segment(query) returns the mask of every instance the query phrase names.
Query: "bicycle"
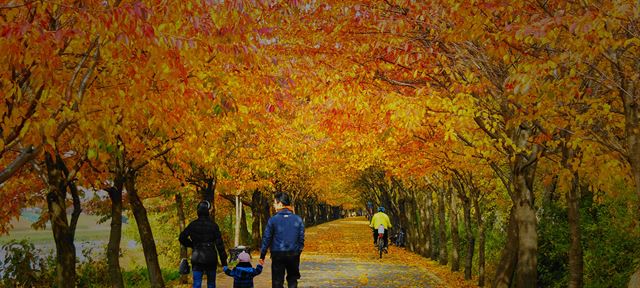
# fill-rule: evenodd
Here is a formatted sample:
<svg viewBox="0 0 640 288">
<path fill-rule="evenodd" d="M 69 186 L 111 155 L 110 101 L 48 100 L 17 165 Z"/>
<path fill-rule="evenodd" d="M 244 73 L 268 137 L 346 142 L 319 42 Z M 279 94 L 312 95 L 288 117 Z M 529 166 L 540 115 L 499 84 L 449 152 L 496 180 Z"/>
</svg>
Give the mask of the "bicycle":
<svg viewBox="0 0 640 288">
<path fill-rule="evenodd" d="M 396 232 L 395 232 L 390 235 L 390 243 L 398 247 L 404 247 L 405 245 L 405 234 L 404 230 L 400 227 L 401 228 L 398 228 Z"/>
<path fill-rule="evenodd" d="M 382 225 L 381 224 L 378 228 L 378 234 L 377 241 L 376 245 L 379 253 L 379 257 L 381 260 L 382 256 L 382 255 L 385 249 L 384 244 L 384 226 Z"/>
</svg>

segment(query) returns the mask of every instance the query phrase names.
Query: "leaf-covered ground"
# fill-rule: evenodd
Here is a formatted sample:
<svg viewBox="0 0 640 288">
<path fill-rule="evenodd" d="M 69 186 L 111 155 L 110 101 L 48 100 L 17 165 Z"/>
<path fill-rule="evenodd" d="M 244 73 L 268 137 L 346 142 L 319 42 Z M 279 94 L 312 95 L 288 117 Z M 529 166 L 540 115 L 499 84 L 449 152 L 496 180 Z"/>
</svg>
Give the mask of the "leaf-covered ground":
<svg viewBox="0 0 640 288">
<path fill-rule="evenodd" d="M 378 259 L 372 243 L 372 236 L 365 218 L 361 217 L 338 220 L 306 229 L 306 243 L 304 252 L 301 259 L 301 273 L 302 277 L 299 282 L 299 287 L 476 287 L 472 283 L 463 281 L 461 273 L 451 273 L 448 266 L 441 266 L 434 262 L 400 248 L 391 246 L 388 254 L 384 254 L 382 259 Z M 254 279 L 255 288 L 271 287 L 271 277 L 270 262 L 268 258 L 263 273 Z M 217 287 L 232 287 L 232 278 L 220 273 L 217 277 Z M 257 255 L 253 254 L 252 264 L 257 264 Z"/>
</svg>

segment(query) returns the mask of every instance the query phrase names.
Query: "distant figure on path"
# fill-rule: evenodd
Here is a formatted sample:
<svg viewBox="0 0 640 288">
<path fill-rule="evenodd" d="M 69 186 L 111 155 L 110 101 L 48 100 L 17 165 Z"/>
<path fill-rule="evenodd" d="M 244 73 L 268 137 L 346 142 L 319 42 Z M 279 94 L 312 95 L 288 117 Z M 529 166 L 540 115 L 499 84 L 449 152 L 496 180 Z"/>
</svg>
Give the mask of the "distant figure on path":
<svg viewBox="0 0 640 288">
<path fill-rule="evenodd" d="M 370 226 L 373 230 L 373 242 L 375 246 L 378 235 L 378 230 L 377 230 L 380 225 L 384 225 L 384 237 L 383 235 L 384 243 L 384 248 L 386 252 L 388 245 L 388 231 L 392 226 L 389 219 L 388 215 L 384 213 L 385 209 L 384 207 L 379 207 L 377 213 L 373 215 L 372 220 L 371 218 Z"/>
<path fill-rule="evenodd" d="M 209 215 L 209 211 L 211 204 L 207 201 L 203 201 L 198 204 L 197 209 L 198 219 L 193 221 L 180 233 L 179 240 L 183 246 L 192 248 L 192 254 L 191 259 L 193 274 L 193 288 L 201 288 L 203 276 L 206 274 L 208 288 L 215 288 L 216 275 L 216 271 L 218 260 L 218 253 L 219 253 L 222 266 L 227 266 L 227 256 L 224 245 L 218 225 L 212 221 Z"/>
<path fill-rule="evenodd" d="M 225 274 L 234 278 L 233 288 L 253 288 L 254 286 L 253 278 L 261 273 L 263 268 L 263 264 L 258 264 L 256 268 L 253 268 L 250 262 L 250 255 L 243 251 L 238 256 L 238 263 L 235 268 L 231 269 L 226 266 L 223 267 Z"/>
<path fill-rule="evenodd" d="M 373 203 L 370 201 L 368 201 L 366 206 L 366 216 L 367 220 L 370 220 L 373 214 Z"/>
<path fill-rule="evenodd" d="M 297 287 L 297 282 L 300 277 L 299 267 L 301 254 L 304 246 L 304 224 L 300 216 L 293 214 L 289 195 L 282 192 L 277 192 L 273 203 L 276 213 L 268 221 L 263 237 L 260 256 L 260 264 L 264 265 L 264 259 L 269 248 L 271 252 L 272 264 L 272 288 L 284 288 L 285 270 L 288 288 L 293 288 Z"/>
</svg>

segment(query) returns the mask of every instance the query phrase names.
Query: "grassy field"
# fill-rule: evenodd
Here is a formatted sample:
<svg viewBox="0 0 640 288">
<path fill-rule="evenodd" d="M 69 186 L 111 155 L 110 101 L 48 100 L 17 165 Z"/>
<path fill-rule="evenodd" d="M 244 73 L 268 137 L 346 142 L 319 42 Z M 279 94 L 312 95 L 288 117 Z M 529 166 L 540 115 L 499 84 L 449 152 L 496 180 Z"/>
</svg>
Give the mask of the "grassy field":
<svg viewBox="0 0 640 288">
<path fill-rule="evenodd" d="M 54 244 L 53 235 L 50 226 L 43 230 L 36 230 L 31 227 L 31 222 L 25 217 L 21 217 L 19 221 L 12 221 L 13 228 L 8 235 L 4 235 L 0 236 L 0 243 L 5 243 L 14 239 L 19 240 L 27 239 L 37 245 Z M 110 227 L 109 222 L 98 224 L 99 217 L 90 215 L 81 215 L 78 221 L 75 238 L 77 242 L 90 241 L 108 240 Z"/>
<path fill-rule="evenodd" d="M 76 245 L 77 250 L 84 246 L 77 243 L 90 242 L 94 242 L 87 244 L 93 248 L 95 252 L 99 253 L 105 248 L 109 238 L 110 228 L 110 220 L 105 223 L 98 224 L 99 217 L 90 215 L 81 215 L 78 221 L 75 238 Z M 52 232 L 50 228 L 42 230 L 36 230 L 31 227 L 30 217 L 23 217 L 18 221 L 12 221 L 13 228 L 9 234 L 0 236 L 0 246 L 12 240 L 28 240 L 37 247 L 44 248 L 44 254 L 48 249 L 52 254 L 55 246 Z M 129 269 L 145 265 L 144 256 L 140 246 L 132 247 L 127 247 L 130 240 L 124 234 L 121 240 L 121 247 L 123 254 L 121 261 L 121 265 L 123 269 Z M 123 224 L 123 230 L 126 229 L 127 224 Z M 83 253 L 79 250 L 78 253 Z"/>
</svg>

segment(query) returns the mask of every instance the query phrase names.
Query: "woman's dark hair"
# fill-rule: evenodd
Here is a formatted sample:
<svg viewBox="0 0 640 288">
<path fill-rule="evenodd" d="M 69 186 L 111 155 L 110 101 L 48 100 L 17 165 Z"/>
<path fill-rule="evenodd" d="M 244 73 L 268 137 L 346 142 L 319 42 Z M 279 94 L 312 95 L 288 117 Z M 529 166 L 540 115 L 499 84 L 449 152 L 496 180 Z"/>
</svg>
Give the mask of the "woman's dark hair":
<svg viewBox="0 0 640 288">
<path fill-rule="evenodd" d="M 283 192 L 277 192 L 274 197 L 276 201 L 281 203 L 286 206 L 288 206 L 292 203 L 288 194 Z"/>
<path fill-rule="evenodd" d="M 204 217 L 209 216 L 209 210 L 211 206 L 210 202 L 205 200 L 199 203 L 197 207 L 197 213 L 198 217 Z"/>
</svg>

